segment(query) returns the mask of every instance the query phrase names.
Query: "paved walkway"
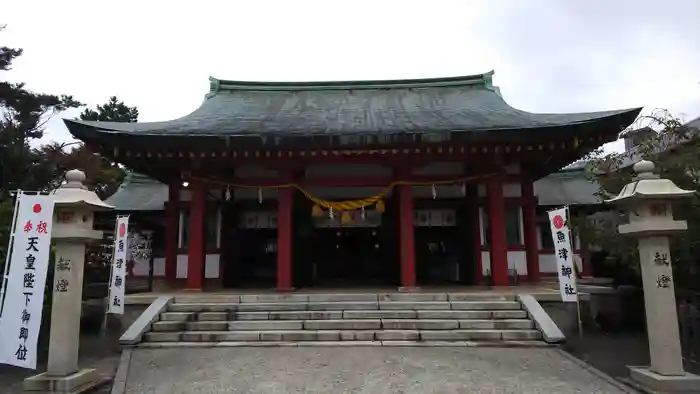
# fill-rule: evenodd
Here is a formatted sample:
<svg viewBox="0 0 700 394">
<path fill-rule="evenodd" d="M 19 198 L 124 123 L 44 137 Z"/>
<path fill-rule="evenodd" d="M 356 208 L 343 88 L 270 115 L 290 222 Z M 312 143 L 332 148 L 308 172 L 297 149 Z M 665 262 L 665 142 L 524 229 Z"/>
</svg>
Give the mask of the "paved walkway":
<svg viewBox="0 0 700 394">
<path fill-rule="evenodd" d="M 579 393 L 622 394 L 630 391 L 624 391 L 585 369 L 555 349 L 507 348 L 397 348 L 375 347 L 341 348 L 306 347 L 302 348 L 274 348 L 136 349 L 133 353 L 127 381 L 127 393 L 160 394 L 189 394 L 248 393 L 273 394 L 302 393 L 429 394 L 484 393 L 515 394 L 556 393 L 560 394 Z"/>
</svg>

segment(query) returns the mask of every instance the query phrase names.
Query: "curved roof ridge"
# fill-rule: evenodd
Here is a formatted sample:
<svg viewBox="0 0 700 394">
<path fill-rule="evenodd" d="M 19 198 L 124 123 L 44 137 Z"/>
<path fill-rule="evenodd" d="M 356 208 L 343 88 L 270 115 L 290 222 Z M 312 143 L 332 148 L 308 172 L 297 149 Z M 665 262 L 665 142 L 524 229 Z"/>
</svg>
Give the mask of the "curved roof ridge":
<svg viewBox="0 0 700 394">
<path fill-rule="evenodd" d="M 246 82 L 211 79 L 211 90 L 201 105 L 189 114 L 167 121 L 131 123 L 97 122 L 63 119 L 72 134 L 81 139 L 92 133 L 150 135 L 235 137 L 280 137 L 379 134 L 410 134 L 432 132 L 444 133 L 461 132 L 502 131 L 520 129 L 543 129 L 594 122 L 616 122 L 615 133 L 620 131 L 617 126 L 628 126 L 636 117 L 640 108 L 579 113 L 533 113 L 512 107 L 492 83 L 493 70 L 487 73 L 468 76 L 421 79 L 403 79 L 380 81 L 314 82 Z"/>
<path fill-rule="evenodd" d="M 485 73 L 462 76 L 428 78 L 408 79 L 370 80 L 324 81 L 277 82 L 273 81 L 247 81 L 227 80 L 210 77 L 210 92 L 214 93 L 222 91 L 243 90 L 293 91 L 306 90 L 343 90 L 376 89 L 438 87 L 474 85 L 482 85 L 486 88 L 491 89 L 494 70 Z"/>
</svg>

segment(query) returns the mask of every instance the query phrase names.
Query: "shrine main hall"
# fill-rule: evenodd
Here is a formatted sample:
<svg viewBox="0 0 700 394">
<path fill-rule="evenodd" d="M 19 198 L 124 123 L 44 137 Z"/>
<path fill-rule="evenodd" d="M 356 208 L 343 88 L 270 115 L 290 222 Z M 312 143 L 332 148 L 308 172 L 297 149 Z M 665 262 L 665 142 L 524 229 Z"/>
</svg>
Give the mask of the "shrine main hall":
<svg viewBox="0 0 700 394">
<path fill-rule="evenodd" d="M 154 274 L 176 287 L 199 291 L 212 284 L 226 288 L 262 286 L 285 290 L 304 287 L 393 286 L 408 288 L 424 285 L 457 284 L 508 285 L 515 276 L 532 283 L 557 272 L 548 226 L 542 226 L 542 212 L 536 195 L 533 184 L 613 140 L 635 120 L 642 108 L 582 113 L 540 114 L 517 110 L 506 103 L 492 80 L 492 72 L 472 76 L 406 80 L 326 82 L 247 82 L 210 79 L 210 90 L 200 108 L 178 119 L 159 122 L 124 123 L 65 120 L 70 132 L 93 150 L 125 166 L 130 173 L 115 197 L 140 199 L 138 206 L 116 206 L 119 211 L 130 213 L 135 226 L 150 226 L 154 231 Z M 136 276 L 145 273 L 137 263 Z M 576 254 L 584 246 L 574 244 Z"/>
</svg>

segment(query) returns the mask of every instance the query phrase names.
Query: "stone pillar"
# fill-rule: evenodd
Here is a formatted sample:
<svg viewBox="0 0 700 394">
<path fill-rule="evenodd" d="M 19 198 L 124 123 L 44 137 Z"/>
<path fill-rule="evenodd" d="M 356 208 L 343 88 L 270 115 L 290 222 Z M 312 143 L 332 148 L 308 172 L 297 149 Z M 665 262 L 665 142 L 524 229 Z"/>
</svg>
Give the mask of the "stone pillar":
<svg viewBox="0 0 700 394">
<path fill-rule="evenodd" d="M 78 356 L 80 332 L 79 325 L 82 307 L 82 288 L 84 269 L 84 259 L 86 248 L 86 241 L 100 239 L 64 239 L 62 232 L 54 230 L 55 250 L 55 260 L 51 317 L 51 331 L 47 372 L 52 375 L 59 376 L 65 376 L 78 372 Z M 65 283 L 66 292 L 57 291 Z M 62 214 L 62 210 L 57 205 L 56 209 L 58 214 Z"/>
<path fill-rule="evenodd" d="M 186 290 L 202 290 L 203 286 L 204 277 L 205 239 L 205 227 L 206 193 L 205 186 L 199 182 L 191 182 L 192 195 L 190 205 L 188 229 L 188 264 L 186 286 Z"/>
<path fill-rule="evenodd" d="M 26 391 L 78 392 L 74 390 L 91 388 L 100 383 L 100 378 L 94 369 L 79 369 L 78 364 L 81 313 L 82 309 L 82 293 L 86 243 L 102 239 L 102 232 L 93 230 L 93 212 L 99 210 L 110 210 L 114 208 L 103 203 L 96 194 L 86 189 L 83 184 L 85 177 L 84 173 L 73 169 L 66 174 L 66 182 L 55 192 L 55 205 L 54 222 L 52 230 L 52 240 L 55 245 L 54 280 L 52 288 L 53 295 L 47 372 L 24 380 L 24 387 Z"/>
<path fill-rule="evenodd" d="M 409 185 L 398 185 L 399 215 L 399 227 L 401 287 L 405 289 L 410 289 L 416 286 L 415 248 L 414 219 L 414 215 L 412 187 Z"/>
<path fill-rule="evenodd" d="M 487 182 L 488 214 L 490 222 L 489 232 L 490 234 L 490 256 L 491 274 L 494 286 L 508 286 L 508 278 L 507 249 L 505 221 L 505 202 L 503 190 L 503 175 L 496 175 L 489 178 Z"/>
<path fill-rule="evenodd" d="M 173 183 L 169 185 L 169 198 L 166 204 L 166 221 L 167 225 L 166 230 L 165 261 L 165 273 L 166 281 L 171 284 L 174 283 L 177 277 L 177 258 L 179 246 L 180 220 L 180 200 L 179 196 L 180 192 L 180 183 Z"/>
<path fill-rule="evenodd" d="M 292 224 L 292 206 L 293 190 L 290 188 L 280 188 L 278 191 L 278 207 L 277 230 L 278 234 L 277 257 L 277 280 L 276 289 L 279 291 L 289 291 L 293 290 L 292 277 L 292 233 L 293 229 Z"/>
<path fill-rule="evenodd" d="M 668 237 L 664 236 L 639 237 L 638 245 L 643 286 L 645 293 L 645 307 L 647 314 L 647 328 L 649 339 L 651 366 L 651 371 L 663 375 L 684 375 L 678 322 L 678 318 L 675 298 Z"/>
<path fill-rule="evenodd" d="M 654 164 L 648 161 L 641 161 L 633 166 L 638 175 L 635 181 L 625 186 L 617 197 L 608 201 L 619 205 L 629 214 L 629 223 L 618 226 L 620 234 L 637 237 L 645 301 L 645 305 L 651 364 L 649 368 L 629 367 L 633 381 L 656 392 L 669 393 L 700 393 L 700 377 L 684 372 L 680 340 L 668 235 L 672 233 L 687 230 L 687 222 L 674 220 L 670 200 L 690 196 L 695 192 L 679 189 L 671 180 L 661 179 L 653 174 Z"/>
<path fill-rule="evenodd" d="M 524 239 L 524 244 L 526 251 L 526 261 L 528 282 L 537 282 L 540 278 L 539 255 L 539 246 L 537 240 L 537 230 L 536 213 L 537 199 L 534 193 L 534 184 L 532 180 L 524 178 L 521 182 L 523 203 L 522 207 Z"/>
</svg>

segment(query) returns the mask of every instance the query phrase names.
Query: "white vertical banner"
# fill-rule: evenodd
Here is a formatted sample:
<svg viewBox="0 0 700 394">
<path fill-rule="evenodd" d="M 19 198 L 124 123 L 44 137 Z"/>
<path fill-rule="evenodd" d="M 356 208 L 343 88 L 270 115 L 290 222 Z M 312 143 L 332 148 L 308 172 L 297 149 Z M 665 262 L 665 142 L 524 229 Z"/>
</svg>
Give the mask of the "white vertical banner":
<svg viewBox="0 0 700 394">
<path fill-rule="evenodd" d="M 571 241 L 571 233 L 568 221 L 568 206 L 554 210 L 548 212 L 555 253 L 561 298 L 563 302 L 577 302 L 578 300 L 575 269 L 574 266 L 572 242 Z"/>
<path fill-rule="evenodd" d="M 123 315 L 124 311 L 125 284 L 128 243 L 128 216 L 119 216 L 116 221 L 116 225 L 114 237 L 114 243 L 108 300 L 108 304 L 107 313 Z"/>
<path fill-rule="evenodd" d="M 11 244 L 7 252 L 10 252 L 8 277 L 0 322 L 0 363 L 36 370 L 37 344 L 41 325 L 45 288 L 51 248 L 51 233 L 54 205 L 54 197 L 50 195 L 30 195 L 18 193 L 17 216 Z"/>
</svg>

